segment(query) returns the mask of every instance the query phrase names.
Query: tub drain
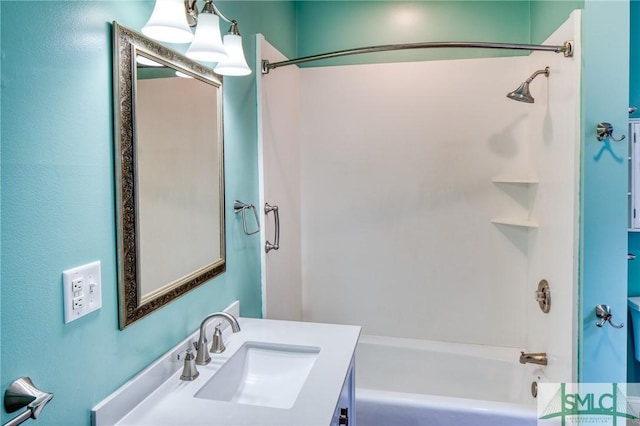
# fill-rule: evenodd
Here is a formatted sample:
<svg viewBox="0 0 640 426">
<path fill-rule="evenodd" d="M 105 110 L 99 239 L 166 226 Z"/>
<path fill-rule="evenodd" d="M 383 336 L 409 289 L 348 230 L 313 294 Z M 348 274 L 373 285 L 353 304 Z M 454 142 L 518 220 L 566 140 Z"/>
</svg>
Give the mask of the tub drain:
<svg viewBox="0 0 640 426">
<path fill-rule="evenodd" d="M 535 398 L 537 397 L 538 389 L 538 385 L 536 381 L 533 381 L 531 384 L 531 394 L 533 398 Z"/>
</svg>

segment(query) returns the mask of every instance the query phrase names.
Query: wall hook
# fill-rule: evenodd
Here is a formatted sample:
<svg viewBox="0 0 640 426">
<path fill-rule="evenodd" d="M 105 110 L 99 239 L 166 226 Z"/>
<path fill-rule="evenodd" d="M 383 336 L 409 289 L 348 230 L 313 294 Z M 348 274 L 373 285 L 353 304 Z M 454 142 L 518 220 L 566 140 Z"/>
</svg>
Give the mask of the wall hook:
<svg viewBox="0 0 640 426">
<path fill-rule="evenodd" d="M 612 140 L 617 142 L 625 139 L 625 135 L 622 135 L 619 139 L 615 139 L 612 134 L 614 130 L 612 125 L 606 122 L 598 123 L 596 130 L 597 136 L 597 141 L 602 141 L 607 138 L 611 138 Z"/>
<path fill-rule="evenodd" d="M 601 318 L 601 322 L 596 322 L 597 327 L 601 327 L 607 322 L 613 327 L 619 329 L 625 325 L 623 323 L 616 325 L 611 322 L 612 315 L 610 306 L 602 304 L 598 304 L 595 311 L 597 318 Z"/>
</svg>

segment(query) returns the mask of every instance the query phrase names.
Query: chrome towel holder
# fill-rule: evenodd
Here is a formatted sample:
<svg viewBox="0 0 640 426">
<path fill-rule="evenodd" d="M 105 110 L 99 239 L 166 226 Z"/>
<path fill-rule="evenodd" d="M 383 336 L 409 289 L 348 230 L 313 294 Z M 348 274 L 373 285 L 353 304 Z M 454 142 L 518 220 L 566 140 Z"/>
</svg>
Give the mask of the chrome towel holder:
<svg viewBox="0 0 640 426">
<path fill-rule="evenodd" d="M 6 390 L 4 396 L 4 405 L 6 412 L 11 413 L 26 407 L 28 409 L 11 420 L 4 424 L 4 426 L 17 426 L 29 419 L 37 419 L 45 405 L 55 396 L 51 393 L 40 391 L 33 383 L 29 377 L 21 377 L 13 382 Z"/>
<path fill-rule="evenodd" d="M 249 204 L 235 199 L 234 206 L 234 213 L 242 213 L 242 218 L 243 230 L 246 235 L 252 235 L 258 233 L 260 230 L 260 224 L 258 214 L 256 208 L 253 204 Z M 245 211 L 249 209 L 253 211 L 255 217 L 256 223 L 257 228 L 253 231 L 249 232 L 247 226 Z"/>
</svg>

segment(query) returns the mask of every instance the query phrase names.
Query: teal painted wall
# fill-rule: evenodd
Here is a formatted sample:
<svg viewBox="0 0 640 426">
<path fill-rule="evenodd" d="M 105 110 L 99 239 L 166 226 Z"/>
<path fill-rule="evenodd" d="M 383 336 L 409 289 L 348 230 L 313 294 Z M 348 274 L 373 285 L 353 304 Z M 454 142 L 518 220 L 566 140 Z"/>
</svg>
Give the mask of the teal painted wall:
<svg viewBox="0 0 640 426">
<path fill-rule="evenodd" d="M 552 1 L 548 0 L 504 1 L 355 1 L 301 1 L 297 3 L 298 35 L 298 57 L 350 48 L 374 45 L 426 41 L 486 41 L 524 43 L 541 43 L 561 24 L 567 19 L 571 11 L 583 8 L 584 0 Z M 520 55 L 524 54 L 519 52 L 471 49 L 467 50 L 442 49 L 427 51 L 411 51 L 369 54 L 312 63 L 302 66 L 322 66 L 343 64 L 469 58 Z"/>
<path fill-rule="evenodd" d="M 594 130 L 598 122 L 610 121 L 619 134 L 626 133 L 629 84 L 629 4 L 628 0 L 606 1 L 586 0 L 583 17 L 582 40 L 582 152 L 580 227 L 581 243 L 580 255 L 579 378 L 585 382 L 626 382 L 627 332 L 609 327 L 596 328 L 595 323 L 594 307 L 602 302 L 611 306 L 615 321 L 622 322 L 626 320 L 627 272 L 627 168 L 628 138 L 623 142 L 611 142 L 611 151 L 606 151 L 599 161 L 594 160 L 604 145 L 596 140 Z M 606 52 L 606 60 L 602 60 L 602 52 Z"/>
<path fill-rule="evenodd" d="M 298 35 L 298 56 L 305 56 L 344 49 L 385 44 L 431 41 L 483 41 L 529 43 L 529 1 L 302 1 L 297 3 Z M 520 53 L 502 50 L 458 49 L 437 49 L 433 50 L 391 52 L 359 55 L 306 64 L 306 66 L 323 66 L 341 64 L 350 64 L 506 56 Z"/>
<path fill-rule="evenodd" d="M 545 41 L 569 16 L 573 10 L 584 8 L 584 0 L 565 0 L 561 1 L 553 0 L 530 0 L 530 6 L 531 27 L 530 37 L 531 43 L 538 44 Z"/>
<path fill-rule="evenodd" d="M 56 395 L 43 412 L 38 425 L 88 425 L 90 408 L 194 330 L 205 315 L 239 299 L 244 316 L 261 315 L 260 279 L 260 250 L 258 238 L 245 237 L 231 207 L 235 197 L 256 203 L 258 199 L 256 91 L 255 76 L 225 79 L 225 125 L 227 272 L 123 331 L 118 330 L 117 310 L 113 146 L 111 20 L 139 30 L 150 14 L 154 2 L 92 1 L 1 1 L 0 6 L 0 35 L 2 54 L 1 139 L 1 275 L 1 385 L 3 390 L 17 377 L 29 375 L 39 387 Z M 249 59 L 255 52 L 253 33 L 261 32 L 288 55 L 295 51 L 295 8 L 293 2 L 220 2 L 220 8 L 239 20 Z M 63 323 L 61 270 L 96 260 L 102 261 L 103 309 L 67 325 Z M 14 416 L 2 412 L 2 424 Z"/>
</svg>

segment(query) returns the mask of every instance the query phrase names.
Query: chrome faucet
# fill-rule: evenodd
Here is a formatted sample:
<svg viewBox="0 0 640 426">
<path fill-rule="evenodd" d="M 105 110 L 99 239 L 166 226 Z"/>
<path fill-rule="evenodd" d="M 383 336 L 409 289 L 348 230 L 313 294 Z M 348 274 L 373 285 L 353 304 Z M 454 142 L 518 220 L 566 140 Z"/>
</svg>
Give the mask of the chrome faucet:
<svg viewBox="0 0 640 426">
<path fill-rule="evenodd" d="M 226 319 L 230 323 L 233 333 L 236 333 L 240 331 L 240 326 L 237 319 L 231 314 L 224 312 L 217 312 L 208 315 L 202 322 L 200 326 L 199 338 L 197 343 L 193 342 L 197 352 L 195 363 L 198 365 L 207 365 L 211 360 L 207 347 L 206 330 L 206 325 L 212 320 L 216 318 Z M 218 332 L 215 337 L 214 340 L 218 339 L 216 346 L 223 348 L 217 352 L 221 352 L 224 350 L 224 346 L 222 342 L 222 338 L 218 327 L 216 327 Z"/>
<path fill-rule="evenodd" d="M 520 363 L 523 364 L 529 363 L 541 365 L 547 365 L 547 353 L 524 353 L 522 350 L 519 360 Z"/>
</svg>

